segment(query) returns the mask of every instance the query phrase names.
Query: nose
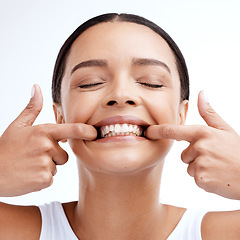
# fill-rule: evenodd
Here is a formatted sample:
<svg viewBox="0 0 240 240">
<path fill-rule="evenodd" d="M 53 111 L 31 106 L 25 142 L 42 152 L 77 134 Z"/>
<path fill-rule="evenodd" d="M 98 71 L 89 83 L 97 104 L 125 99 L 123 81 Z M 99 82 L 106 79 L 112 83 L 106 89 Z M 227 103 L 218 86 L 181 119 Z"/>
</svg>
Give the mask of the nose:
<svg viewBox="0 0 240 240">
<path fill-rule="evenodd" d="M 130 81 L 125 78 L 126 79 L 119 79 L 115 82 L 114 83 L 109 90 L 109 93 L 104 100 L 103 103 L 105 107 L 113 106 L 118 107 L 134 106 L 138 106 L 140 103 L 140 98 L 137 93 L 137 90 L 133 82 Z"/>
</svg>

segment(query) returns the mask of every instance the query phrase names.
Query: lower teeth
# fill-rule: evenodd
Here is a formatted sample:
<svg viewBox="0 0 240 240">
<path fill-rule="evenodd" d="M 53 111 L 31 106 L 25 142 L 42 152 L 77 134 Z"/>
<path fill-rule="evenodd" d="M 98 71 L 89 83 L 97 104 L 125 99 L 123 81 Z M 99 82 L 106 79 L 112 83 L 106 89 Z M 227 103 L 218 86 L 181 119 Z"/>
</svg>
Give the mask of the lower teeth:
<svg viewBox="0 0 240 240">
<path fill-rule="evenodd" d="M 109 132 L 109 133 L 103 136 L 103 138 L 114 136 L 118 135 L 125 136 L 139 136 L 137 134 L 133 133 L 123 133 L 117 132 L 119 133 L 113 132 Z"/>
</svg>

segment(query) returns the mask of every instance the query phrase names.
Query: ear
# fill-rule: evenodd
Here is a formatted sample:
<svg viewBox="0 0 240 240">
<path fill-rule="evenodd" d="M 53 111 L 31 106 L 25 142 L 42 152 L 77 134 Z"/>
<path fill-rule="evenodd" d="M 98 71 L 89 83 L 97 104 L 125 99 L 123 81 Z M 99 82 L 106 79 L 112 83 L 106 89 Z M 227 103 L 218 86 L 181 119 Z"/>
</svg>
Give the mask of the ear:
<svg viewBox="0 0 240 240">
<path fill-rule="evenodd" d="M 188 109 L 188 100 L 185 100 L 181 102 L 179 107 L 178 120 L 178 125 L 184 125 L 186 120 Z"/>
<path fill-rule="evenodd" d="M 55 118 L 55 120 L 57 124 L 61 124 L 65 123 L 64 115 L 63 112 L 62 107 L 61 105 L 57 103 L 53 103 L 53 107 Z M 67 140 L 61 140 L 62 143 L 67 142 Z"/>
<path fill-rule="evenodd" d="M 60 124 L 65 123 L 64 117 L 62 109 L 62 106 L 59 104 L 54 102 L 53 104 L 53 108 L 55 116 L 55 120 L 57 124 Z"/>
</svg>

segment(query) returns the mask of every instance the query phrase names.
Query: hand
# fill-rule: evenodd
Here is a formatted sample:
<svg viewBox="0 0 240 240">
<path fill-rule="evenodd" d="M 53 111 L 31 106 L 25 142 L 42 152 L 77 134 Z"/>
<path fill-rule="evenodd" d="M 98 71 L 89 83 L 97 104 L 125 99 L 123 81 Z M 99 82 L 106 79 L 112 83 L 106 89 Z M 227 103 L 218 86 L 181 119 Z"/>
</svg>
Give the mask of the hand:
<svg viewBox="0 0 240 240">
<path fill-rule="evenodd" d="M 14 122 L 9 126 L 0 138 L 0 196 L 3 197 L 16 196 L 40 190 L 51 185 L 53 181 L 53 177 L 56 173 L 56 164 L 60 165 L 66 163 L 68 159 L 68 154 L 59 146 L 58 141 L 62 140 L 71 139 L 94 140 L 97 136 L 97 130 L 92 126 L 84 124 L 48 124 L 33 126 L 32 125 L 40 112 L 42 108 L 43 101 L 41 91 L 39 86 L 35 85 L 35 93 L 27 106 Z"/>
<path fill-rule="evenodd" d="M 188 168 L 187 170 L 190 176 L 194 177 L 196 184 L 208 192 L 215 193 L 224 197 L 240 200 L 240 136 L 215 112 L 208 102 L 204 100 L 203 92 L 200 92 L 198 100 L 198 107 L 200 115 L 204 119 L 208 126 L 193 126 L 171 125 L 160 125 L 150 126 L 145 133 L 148 138 L 153 140 L 162 139 L 167 139 L 184 140 L 190 143 L 188 147 L 182 152 L 181 157 L 184 163 L 188 164 Z"/>
</svg>

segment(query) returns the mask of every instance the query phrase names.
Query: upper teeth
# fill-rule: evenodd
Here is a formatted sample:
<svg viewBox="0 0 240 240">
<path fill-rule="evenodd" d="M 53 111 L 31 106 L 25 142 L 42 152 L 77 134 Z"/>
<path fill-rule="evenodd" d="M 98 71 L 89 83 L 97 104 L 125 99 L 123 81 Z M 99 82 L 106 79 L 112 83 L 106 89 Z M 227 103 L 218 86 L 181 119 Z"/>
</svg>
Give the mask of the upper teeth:
<svg viewBox="0 0 240 240">
<path fill-rule="evenodd" d="M 142 133 L 142 127 L 137 125 L 127 124 L 117 124 L 113 125 L 109 125 L 103 126 L 100 128 L 101 136 L 102 138 L 107 137 L 119 135 L 131 135 L 140 136 Z"/>
</svg>

